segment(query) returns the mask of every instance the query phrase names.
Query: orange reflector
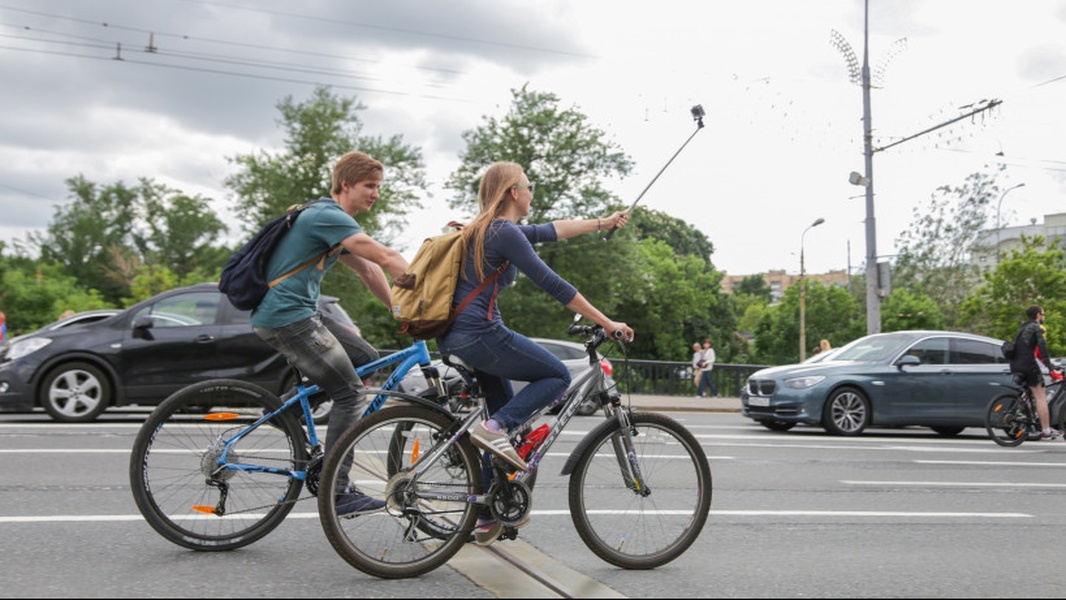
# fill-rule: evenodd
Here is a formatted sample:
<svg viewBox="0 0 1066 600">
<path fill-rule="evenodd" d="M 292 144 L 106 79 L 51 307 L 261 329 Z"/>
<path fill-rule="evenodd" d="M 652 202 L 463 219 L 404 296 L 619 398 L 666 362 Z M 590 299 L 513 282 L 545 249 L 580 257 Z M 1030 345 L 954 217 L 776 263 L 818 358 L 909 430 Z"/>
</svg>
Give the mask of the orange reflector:
<svg viewBox="0 0 1066 600">
<path fill-rule="evenodd" d="M 241 416 L 239 414 L 230 412 L 221 412 L 219 413 L 212 413 L 204 415 L 204 420 L 217 421 L 224 421 L 233 420 L 238 418 Z"/>
<path fill-rule="evenodd" d="M 414 440 L 411 455 L 411 464 L 414 464 L 418 460 L 420 449 L 420 440 Z"/>
<path fill-rule="evenodd" d="M 216 508 L 212 506 L 202 505 L 193 505 L 191 510 L 198 512 L 209 514 L 214 514 Z"/>
<path fill-rule="evenodd" d="M 1003 407 L 1003 405 L 1001 404 L 999 405 L 998 405 L 994 408 L 994 412 L 996 412 L 1000 411 Z"/>
</svg>

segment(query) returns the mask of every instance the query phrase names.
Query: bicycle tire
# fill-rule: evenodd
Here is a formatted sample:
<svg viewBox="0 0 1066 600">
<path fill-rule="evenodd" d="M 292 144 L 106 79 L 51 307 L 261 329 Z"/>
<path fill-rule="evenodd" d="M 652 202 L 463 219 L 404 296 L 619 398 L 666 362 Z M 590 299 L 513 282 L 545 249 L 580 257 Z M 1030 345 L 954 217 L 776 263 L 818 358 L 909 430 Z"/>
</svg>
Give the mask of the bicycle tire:
<svg viewBox="0 0 1066 600">
<path fill-rule="evenodd" d="M 415 405 L 395 405 L 386 407 L 362 419 L 342 436 L 326 457 L 322 472 L 322 489 L 336 489 L 343 475 L 364 493 L 387 501 L 386 510 L 348 518 L 336 516 L 336 500 L 333 494 L 320 494 L 318 499 L 320 520 L 327 538 L 337 553 L 349 564 L 367 574 L 386 579 L 411 578 L 427 573 L 446 563 L 466 542 L 476 522 L 478 506 L 463 499 L 452 502 L 441 500 L 416 500 L 407 494 L 411 484 L 403 479 L 411 464 L 430 450 L 457 422 L 454 417 L 442 411 Z M 414 486 L 426 492 L 473 494 L 482 491 L 479 455 L 465 435 L 456 441 L 456 453 L 446 452 Z M 390 449 L 397 431 L 403 431 L 410 443 L 402 467 L 389 476 Z M 419 522 L 424 519 L 428 522 L 420 527 Z"/>
<path fill-rule="evenodd" d="M 699 536 L 706 522 L 711 504 L 713 486 L 710 465 L 703 450 L 693 435 L 679 423 L 669 417 L 655 413 L 633 413 L 630 417 L 633 447 L 646 487 L 643 492 L 635 490 L 630 478 L 621 472 L 622 462 L 628 462 L 625 449 L 617 450 L 624 440 L 618 423 L 599 431 L 577 460 L 569 482 L 569 505 L 573 524 L 586 546 L 606 562 L 625 569 L 650 569 L 666 564 L 684 553 Z"/>
<path fill-rule="evenodd" d="M 257 541 L 278 526 L 291 510 L 302 489 L 302 480 L 283 475 L 226 469 L 214 476 L 210 475 L 219 454 L 219 440 L 254 422 L 266 411 L 276 410 L 282 405 L 276 396 L 256 385 L 236 380 L 213 380 L 194 384 L 174 393 L 153 410 L 138 432 L 132 447 L 129 474 L 133 497 L 139 510 L 151 527 L 169 541 L 186 548 L 204 551 L 222 551 L 236 549 Z M 292 415 L 281 414 L 272 425 L 263 424 L 232 445 L 230 459 L 295 470 L 304 468 L 308 457 L 303 430 Z M 219 507 L 221 494 L 218 484 L 226 487 L 224 514 L 211 513 L 208 509 Z"/>
<path fill-rule="evenodd" d="M 993 441 L 999 445 L 1007 447 L 1014 447 L 1023 443 L 1028 437 L 1028 430 L 1023 401 L 1014 393 L 1004 393 L 994 397 L 989 403 L 985 412 L 985 424 L 986 432 Z"/>
</svg>

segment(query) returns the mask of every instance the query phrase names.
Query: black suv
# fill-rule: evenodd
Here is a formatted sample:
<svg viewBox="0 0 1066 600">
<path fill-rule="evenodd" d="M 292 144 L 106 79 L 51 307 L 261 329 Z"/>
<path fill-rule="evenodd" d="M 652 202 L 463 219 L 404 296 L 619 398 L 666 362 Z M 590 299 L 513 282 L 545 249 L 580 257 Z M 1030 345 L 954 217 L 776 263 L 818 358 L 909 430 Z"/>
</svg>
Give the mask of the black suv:
<svg viewBox="0 0 1066 600">
<path fill-rule="evenodd" d="M 296 379 L 288 362 L 254 334 L 250 325 L 250 312 L 234 308 L 213 282 L 170 290 L 101 320 L 54 329 L 47 328 L 13 339 L 0 352 L 0 412 L 23 412 L 42 406 L 54 420 L 69 422 L 93 421 L 107 406 L 154 405 L 182 387 L 212 378 L 231 378 L 250 381 L 278 394 L 292 387 Z M 319 310 L 355 327 L 335 297 L 322 296 Z"/>
</svg>

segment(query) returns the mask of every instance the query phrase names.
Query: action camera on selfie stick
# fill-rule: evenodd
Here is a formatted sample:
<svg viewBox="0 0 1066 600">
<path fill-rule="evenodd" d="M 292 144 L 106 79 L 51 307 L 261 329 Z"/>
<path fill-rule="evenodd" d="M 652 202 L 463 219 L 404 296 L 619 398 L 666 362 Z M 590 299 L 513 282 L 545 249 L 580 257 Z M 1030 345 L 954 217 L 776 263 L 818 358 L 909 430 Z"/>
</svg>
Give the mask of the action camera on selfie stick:
<svg viewBox="0 0 1066 600">
<path fill-rule="evenodd" d="M 627 215 L 637 205 L 644 195 L 660 176 L 698 132 L 704 127 L 703 119 L 705 112 L 701 105 L 695 105 L 690 110 L 691 114 L 697 125 L 696 129 L 685 141 L 658 173 L 654 177 L 627 210 Z M 612 227 L 602 240 L 607 241 L 611 238 L 617 227 Z"/>
</svg>

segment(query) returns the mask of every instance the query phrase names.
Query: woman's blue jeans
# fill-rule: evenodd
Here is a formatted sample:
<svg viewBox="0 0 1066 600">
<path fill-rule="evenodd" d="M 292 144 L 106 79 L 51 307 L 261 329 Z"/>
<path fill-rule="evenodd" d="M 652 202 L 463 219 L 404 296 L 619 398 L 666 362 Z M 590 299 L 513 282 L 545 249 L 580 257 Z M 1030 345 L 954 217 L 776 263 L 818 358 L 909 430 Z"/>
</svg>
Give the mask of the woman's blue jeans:
<svg viewBox="0 0 1066 600">
<path fill-rule="evenodd" d="M 497 323 L 489 331 L 472 334 L 453 330 L 437 340 L 440 353 L 456 356 L 473 368 L 486 398 L 489 415 L 509 431 L 521 426 L 535 413 L 563 394 L 571 380 L 569 370 L 558 358 L 528 338 Z M 514 395 L 510 380 L 526 381 L 530 383 Z"/>
</svg>

